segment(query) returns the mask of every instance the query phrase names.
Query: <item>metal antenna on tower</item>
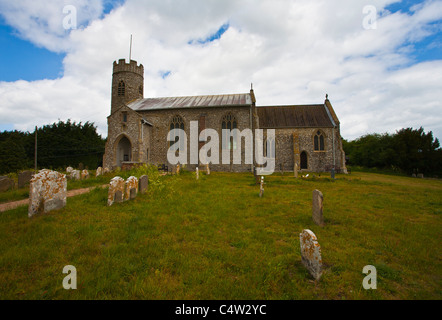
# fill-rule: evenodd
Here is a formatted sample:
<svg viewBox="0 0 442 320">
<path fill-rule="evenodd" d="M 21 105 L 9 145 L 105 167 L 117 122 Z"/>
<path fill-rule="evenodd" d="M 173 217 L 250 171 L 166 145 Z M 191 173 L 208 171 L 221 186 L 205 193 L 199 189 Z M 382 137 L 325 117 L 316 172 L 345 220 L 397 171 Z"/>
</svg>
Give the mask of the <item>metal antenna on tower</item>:
<svg viewBox="0 0 442 320">
<path fill-rule="evenodd" d="M 129 59 L 129 63 L 131 60 L 131 55 L 132 41 L 132 35 L 131 33 L 130 40 L 130 48 Z"/>
</svg>

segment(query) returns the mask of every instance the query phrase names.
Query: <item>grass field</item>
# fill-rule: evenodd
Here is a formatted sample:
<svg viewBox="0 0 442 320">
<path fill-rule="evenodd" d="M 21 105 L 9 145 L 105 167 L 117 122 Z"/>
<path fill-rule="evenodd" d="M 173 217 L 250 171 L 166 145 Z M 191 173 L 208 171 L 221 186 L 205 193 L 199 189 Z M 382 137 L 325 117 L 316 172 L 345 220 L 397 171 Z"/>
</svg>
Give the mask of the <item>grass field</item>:
<svg viewBox="0 0 442 320">
<path fill-rule="evenodd" d="M 267 176 L 263 199 L 251 174 L 212 173 L 209 177 L 201 173 L 198 182 L 192 172 L 185 172 L 178 176 L 152 177 L 147 193 L 131 201 L 106 207 L 107 189 L 96 189 L 87 194 L 70 198 L 64 209 L 28 218 L 26 206 L 0 214 L 0 299 L 442 299 L 442 256 L 441 252 L 442 182 L 438 180 L 417 179 L 358 172 L 348 176 L 338 175 L 336 181 L 327 178 L 295 179 L 290 174 Z M 322 256 L 325 267 L 321 280 L 316 283 L 300 262 L 299 233 L 304 229 L 310 229 L 315 233 L 322 248 Z M 320 189 L 324 195 L 325 227 L 316 226 L 311 219 L 311 199 L 313 189 Z M 64 265 L 74 265 L 77 270 L 77 290 L 65 290 L 62 285 Z M 362 268 L 373 264 L 377 269 L 377 290 L 364 290 Z"/>
</svg>

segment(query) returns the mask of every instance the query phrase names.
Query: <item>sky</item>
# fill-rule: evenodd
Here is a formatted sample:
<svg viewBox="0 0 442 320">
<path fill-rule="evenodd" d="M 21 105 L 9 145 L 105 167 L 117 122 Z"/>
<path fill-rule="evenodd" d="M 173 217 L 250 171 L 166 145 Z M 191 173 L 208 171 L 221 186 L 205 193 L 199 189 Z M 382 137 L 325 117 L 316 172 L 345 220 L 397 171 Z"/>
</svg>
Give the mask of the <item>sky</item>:
<svg viewBox="0 0 442 320">
<path fill-rule="evenodd" d="M 129 59 L 130 36 L 133 36 L 131 58 L 144 65 L 144 97 L 182 96 L 249 92 L 252 82 L 258 106 L 324 103 L 326 93 L 340 120 L 341 134 L 344 139 L 352 140 L 369 133 L 392 133 L 405 127 L 422 128 L 442 139 L 442 0 L 403 1 L 389 0 L 149 0 L 44 0 L 0 0 L 0 130 L 34 131 L 34 127 L 60 121 L 93 122 L 102 136 L 107 137 L 107 119 L 110 109 L 112 62 L 121 58 Z"/>
</svg>

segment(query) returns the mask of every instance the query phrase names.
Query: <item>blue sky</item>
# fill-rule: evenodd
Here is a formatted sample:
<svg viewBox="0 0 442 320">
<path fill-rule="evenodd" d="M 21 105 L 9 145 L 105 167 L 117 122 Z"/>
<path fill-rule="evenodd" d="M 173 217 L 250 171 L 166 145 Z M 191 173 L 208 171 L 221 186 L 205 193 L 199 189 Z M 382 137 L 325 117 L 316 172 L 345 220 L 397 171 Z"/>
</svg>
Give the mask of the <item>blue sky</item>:
<svg viewBox="0 0 442 320">
<path fill-rule="evenodd" d="M 328 94 L 341 120 L 344 138 L 351 139 L 366 133 L 389 132 L 408 126 L 423 127 L 442 136 L 442 122 L 440 89 L 435 89 L 442 60 L 442 7 L 437 0 L 395 2 L 384 9 L 397 14 L 392 17 L 379 9 L 380 16 L 377 30 L 364 30 L 361 25 L 365 0 L 323 0 L 321 5 L 307 0 L 288 1 L 253 0 L 253 6 L 246 0 L 201 1 L 127 0 L 68 0 L 62 1 L 0 0 L 0 125 L 0 130 L 31 130 L 35 126 L 59 120 L 94 121 L 103 135 L 107 132 L 106 118 L 109 112 L 111 68 L 113 60 L 128 57 L 128 38 L 134 34 L 133 58 L 145 66 L 145 95 L 149 97 L 246 92 L 253 81 L 259 105 L 319 103 Z M 61 25 L 63 3 L 72 3 L 78 8 L 78 29 L 66 32 Z M 376 5 L 385 1 L 371 0 Z"/>
</svg>

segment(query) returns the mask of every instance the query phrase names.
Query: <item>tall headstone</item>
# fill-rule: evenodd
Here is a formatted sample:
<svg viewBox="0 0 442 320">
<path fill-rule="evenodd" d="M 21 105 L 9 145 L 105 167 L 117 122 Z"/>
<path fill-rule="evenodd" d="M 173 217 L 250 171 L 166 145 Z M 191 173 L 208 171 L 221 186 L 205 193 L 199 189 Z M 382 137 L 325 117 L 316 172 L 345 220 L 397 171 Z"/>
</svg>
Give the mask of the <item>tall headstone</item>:
<svg viewBox="0 0 442 320">
<path fill-rule="evenodd" d="M 125 184 L 125 188 L 126 190 L 124 200 L 126 201 L 132 199 L 133 199 L 136 197 L 138 190 L 138 185 L 139 185 L 137 177 L 131 176 L 126 180 Z"/>
<path fill-rule="evenodd" d="M 264 192 L 264 176 L 261 176 L 260 189 L 259 197 L 261 198 L 263 196 Z"/>
<path fill-rule="evenodd" d="M 108 203 L 107 201 L 108 206 L 110 206 L 115 202 L 122 202 L 124 193 L 125 183 L 124 179 L 118 176 L 115 177 L 111 179 L 108 194 Z M 119 192 L 118 196 L 117 192 Z"/>
<path fill-rule="evenodd" d="M 66 205 L 67 183 L 66 175 L 62 174 L 58 172 L 46 169 L 43 169 L 33 176 L 30 182 L 29 204 L 28 211 L 28 216 L 31 217 L 40 212 L 47 212 L 62 208 Z"/>
<path fill-rule="evenodd" d="M 3 192 L 13 188 L 15 183 L 14 184 L 14 180 L 6 176 L 1 176 L 0 179 L 0 192 Z"/>
<path fill-rule="evenodd" d="M 18 188 L 22 188 L 26 186 L 26 185 L 30 183 L 30 181 L 34 174 L 32 171 L 24 171 L 18 174 Z"/>
<path fill-rule="evenodd" d="M 314 278 L 315 280 L 319 280 L 322 274 L 322 265 L 321 248 L 318 242 L 315 234 L 310 230 L 304 229 L 300 236 L 301 259 L 302 263 L 307 269 Z"/>
<path fill-rule="evenodd" d="M 140 177 L 139 182 L 139 192 L 141 193 L 145 193 L 148 189 L 148 176 L 146 175 L 144 175 Z"/>
<path fill-rule="evenodd" d="M 320 226 L 324 226 L 323 209 L 323 196 L 322 192 L 317 189 L 313 191 L 312 202 L 312 216 L 314 223 L 315 223 Z"/>
</svg>

